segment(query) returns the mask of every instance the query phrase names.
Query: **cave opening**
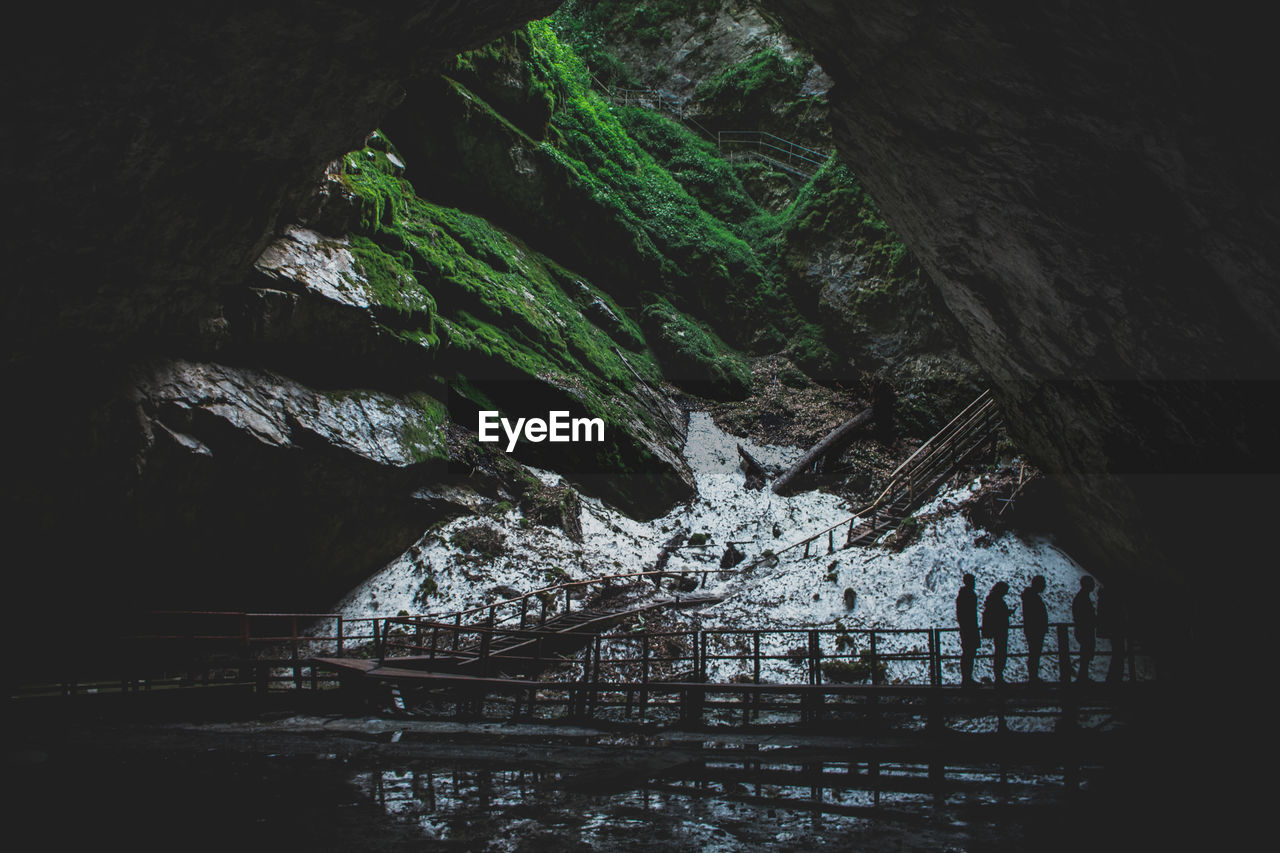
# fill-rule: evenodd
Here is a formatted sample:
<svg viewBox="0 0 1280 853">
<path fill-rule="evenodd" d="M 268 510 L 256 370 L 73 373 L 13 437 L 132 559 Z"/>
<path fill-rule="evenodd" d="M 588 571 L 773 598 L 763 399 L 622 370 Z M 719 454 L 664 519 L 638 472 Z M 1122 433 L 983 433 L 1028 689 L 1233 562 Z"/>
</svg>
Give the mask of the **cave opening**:
<svg viewBox="0 0 1280 853">
<path fill-rule="evenodd" d="M 552 620 L 640 594 L 586 581 L 653 569 L 653 595 L 727 597 L 696 615 L 628 612 L 652 633 L 696 631 L 684 675 L 794 681 L 960 678 L 959 653 L 921 639 L 922 670 L 884 675 L 887 629 L 953 629 L 952 598 L 965 571 L 1018 587 L 1048 573 L 1053 620 L 1073 621 L 1074 583 L 1086 573 L 1129 596 L 1133 645 L 1174 685 L 1252 665 L 1223 647 L 1259 644 L 1266 601 L 1242 567 L 1266 566 L 1280 443 L 1273 412 L 1280 318 L 1273 126 L 1242 98 L 1274 62 L 1213 22 L 1132 4 L 1000 4 L 986 8 L 703 0 L 691 3 L 421 3 L 371 11 L 311 2 L 301 19 L 289 9 L 124 12 L 31 27 L 32 40 L 11 56 L 14 118 L 3 134 L 23 156 L 5 166 L 20 225 L 4 233 L 13 273 L 5 295 L 8 390 L 11 645 L 23 663 L 15 683 L 55 681 L 54 656 L 94 657 L 150 610 L 313 613 L 371 620 L 369 655 L 424 629 L 412 614 L 479 614 L 505 600 Z M 903 465 L 920 457 L 990 384 L 1005 433 L 950 469 L 941 503 L 918 502 L 874 552 L 856 550 L 854 510 L 878 505 Z M 474 420 L 481 409 L 540 418 L 560 409 L 602 420 L 606 441 L 570 447 L 525 441 L 511 455 L 478 447 Z M 714 632 L 803 625 L 826 633 L 753 652 L 756 671 L 720 671 Z M 1146 704 L 1138 730 L 1162 734 L 1215 711 L 1180 693 L 1172 723 Z M 837 447 L 804 472 L 799 495 L 773 495 L 766 484 L 827 438 Z M 293 643 L 321 623 L 283 619 L 260 630 Z M 319 683 L 315 664 L 274 674 L 285 684 Z M 216 633 L 251 638 L 248 618 Z M 243 665 L 231 681 L 262 683 Z"/>
</svg>

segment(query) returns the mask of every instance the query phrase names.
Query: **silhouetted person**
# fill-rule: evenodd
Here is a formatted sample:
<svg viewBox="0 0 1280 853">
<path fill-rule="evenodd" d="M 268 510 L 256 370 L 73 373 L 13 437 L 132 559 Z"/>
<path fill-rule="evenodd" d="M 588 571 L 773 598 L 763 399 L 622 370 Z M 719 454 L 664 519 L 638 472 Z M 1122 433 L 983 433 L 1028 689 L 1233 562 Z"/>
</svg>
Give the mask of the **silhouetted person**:
<svg viewBox="0 0 1280 853">
<path fill-rule="evenodd" d="M 1125 604 L 1112 585 L 1110 584 L 1098 590 L 1097 615 L 1097 635 L 1110 640 L 1111 659 L 1106 680 L 1111 683 L 1123 681 L 1124 661 L 1126 653 L 1126 636 L 1127 632 Z"/>
<path fill-rule="evenodd" d="M 1007 655 L 1010 610 L 1003 597 L 1009 590 L 1009 585 L 1001 580 L 993 586 L 984 603 L 982 619 L 982 634 L 994 641 L 993 678 L 996 685 L 1006 684 L 1003 673 Z"/>
<path fill-rule="evenodd" d="M 961 646 L 961 664 L 962 686 L 967 687 L 975 686 L 977 682 L 973 678 L 974 663 L 980 640 L 974 574 L 964 574 L 963 585 L 955 600 L 956 619 L 959 630 Z"/>
<path fill-rule="evenodd" d="M 1089 669 L 1095 650 L 1096 615 L 1090 593 L 1096 585 L 1092 577 L 1086 576 L 1081 578 L 1081 588 L 1073 600 L 1072 609 L 1075 637 L 1081 648 L 1076 681 L 1089 681 Z"/>
<path fill-rule="evenodd" d="M 1048 619 L 1047 608 L 1041 596 L 1046 587 L 1045 578 L 1041 575 L 1036 575 L 1032 578 L 1031 585 L 1021 592 L 1023 629 L 1028 651 L 1027 665 L 1029 683 L 1040 683 L 1040 661 L 1045 637 L 1048 627 Z"/>
</svg>

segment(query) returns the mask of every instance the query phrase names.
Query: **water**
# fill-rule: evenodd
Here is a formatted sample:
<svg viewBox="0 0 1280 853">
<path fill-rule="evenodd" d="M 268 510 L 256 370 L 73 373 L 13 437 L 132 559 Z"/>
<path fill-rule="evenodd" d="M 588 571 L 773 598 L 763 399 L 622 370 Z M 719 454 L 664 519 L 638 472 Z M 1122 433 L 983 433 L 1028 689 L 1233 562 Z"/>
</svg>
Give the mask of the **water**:
<svg viewBox="0 0 1280 853">
<path fill-rule="evenodd" d="M 1098 769 L 1087 767 L 1066 777 L 1061 767 L 1022 765 L 1002 767 L 965 756 L 946 764 L 940 751 L 919 743 L 903 748 L 701 741 L 694 735 L 664 743 L 638 736 L 563 737 L 505 733 L 500 727 L 449 736 L 440 732 L 340 729 L 345 721 L 331 720 L 319 726 L 299 726 L 296 722 L 142 728 L 71 736 L 49 751 L 27 750 L 8 762 L 12 810 L 39 833 L 44 850 L 127 841 L 129 849 L 452 850 L 515 851 L 554 850 L 1005 850 L 1054 849 L 1097 818 L 1100 800 L 1093 792 Z"/>
</svg>

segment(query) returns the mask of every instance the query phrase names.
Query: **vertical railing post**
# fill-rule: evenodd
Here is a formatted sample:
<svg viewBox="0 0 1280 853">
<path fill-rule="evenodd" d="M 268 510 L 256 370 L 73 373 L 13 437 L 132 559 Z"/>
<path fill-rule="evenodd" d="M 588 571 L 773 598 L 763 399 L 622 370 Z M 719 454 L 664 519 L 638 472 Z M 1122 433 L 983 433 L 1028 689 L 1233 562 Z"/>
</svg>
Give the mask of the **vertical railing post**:
<svg viewBox="0 0 1280 853">
<path fill-rule="evenodd" d="M 458 651 L 460 646 L 460 641 L 461 613 L 455 614 L 454 627 L 454 634 L 452 646 L 453 651 Z"/>
<path fill-rule="evenodd" d="M 753 632 L 753 684 L 760 685 L 761 669 L 760 644 L 760 631 L 757 630 Z M 753 692 L 753 709 L 752 716 L 754 720 L 758 716 L 760 697 L 760 692 L 758 689 Z"/>
<path fill-rule="evenodd" d="M 641 672 L 640 717 L 642 723 L 645 719 L 648 697 L 649 666 L 650 651 L 649 634 L 646 632 L 642 637 Z"/>
<path fill-rule="evenodd" d="M 941 686 L 942 681 L 941 672 L 941 655 L 940 651 L 941 639 L 941 633 L 939 628 L 931 628 L 929 632 L 930 677 L 932 686 L 937 687 Z"/>
<path fill-rule="evenodd" d="M 291 657 L 295 690 L 302 690 L 302 680 L 301 663 L 299 653 L 298 618 L 296 614 L 291 616 Z"/>
<path fill-rule="evenodd" d="M 375 655 L 381 663 L 385 658 L 385 650 L 382 644 L 382 636 L 380 630 L 380 619 L 374 618 L 372 621 L 372 630 Z"/>
<path fill-rule="evenodd" d="M 882 680 L 879 674 L 879 661 L 877 647 L 877 635 L 874 629 L 870 633 L 869 643 L 870 647 L 871 677 L 872 684 L 881 683 Z"/>
<path fill-rule="evenodd" d="M 340 613 L 337 617 L 336 636 L 336 657 L 342 657 L 344 652 L 344 622 L 343 617 Z"/>
<path fill-rule="evenodd" d="M 820 649 L 819 632 L 815 629 L 810 629 L 809 634 L 809 684 L 814 685 L 821 683 L 820 662 Z"/>
<path fill-rule="evenodd" d="M 526 626 L 528 603 L 528 598 L 527 596 L 521 599 L 520 624 L 520 629 L 524 630 Z"/>
<path fill-rule="evenodd" d="M 602 637 L 597 633 L 594 639 L 593 668 L 589 697 L 589 703 L 588 715 L 594 717 L 595 711 L 599 701 L 599 690 L 600 680 Z"/>
<path fill-rule="evenodd" d="M 479 670 L 482 677 L 487 677 L 491 674 L 489 657 L 492 638 L 492 629 L 483 627 L 480 630 Z"/>
</svg>

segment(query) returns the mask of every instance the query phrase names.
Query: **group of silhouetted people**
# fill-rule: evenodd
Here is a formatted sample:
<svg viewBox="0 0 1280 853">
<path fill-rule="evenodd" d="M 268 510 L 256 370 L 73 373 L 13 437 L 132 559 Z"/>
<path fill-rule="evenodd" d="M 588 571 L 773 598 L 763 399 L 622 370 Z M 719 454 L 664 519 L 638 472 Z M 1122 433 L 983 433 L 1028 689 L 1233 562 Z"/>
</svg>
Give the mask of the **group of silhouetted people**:
<svg viewBox="0 0 1280 853">
<path fill-rule="evenodd" d="M 1002 580 L 994 584 L 984 602 L 979 624 L 974 574 L 965 574 L 962 587 L 955 600 L 957 624 L 960 632 L 962 686 L 977 686 L 973 676 L 974 663 L 982 638 L 991 639 L 994 647 L 992 666 L 994 684 L 1003 685 L 1012 610 L 1003 598 L 1009 591 L 1009 585 Z M 1095 586 L 1094 578 L 1085 575 L 1072 604 L 1075 639 L 1081 648 L 1075 677 L 1077 681 L 1087 681 L 1098 635 L 1111 639 L 1111 658 L 1107 682 L 1122 680 L 1125 651 L 1125 628 L 1121 605 L 1105 588 L 1099 591 L 1097 611 L 1090 596 Z M 1047 587 L 1043 575 L 1035 575 L 1021 594 L 1023 630 L 1027 647 L 1027 669 L 1029 683 L 1042 683 L 1039 672 L 1044 641 L 1049 625 L 1047 608 L 1041 596 Z"/>
</svg>

